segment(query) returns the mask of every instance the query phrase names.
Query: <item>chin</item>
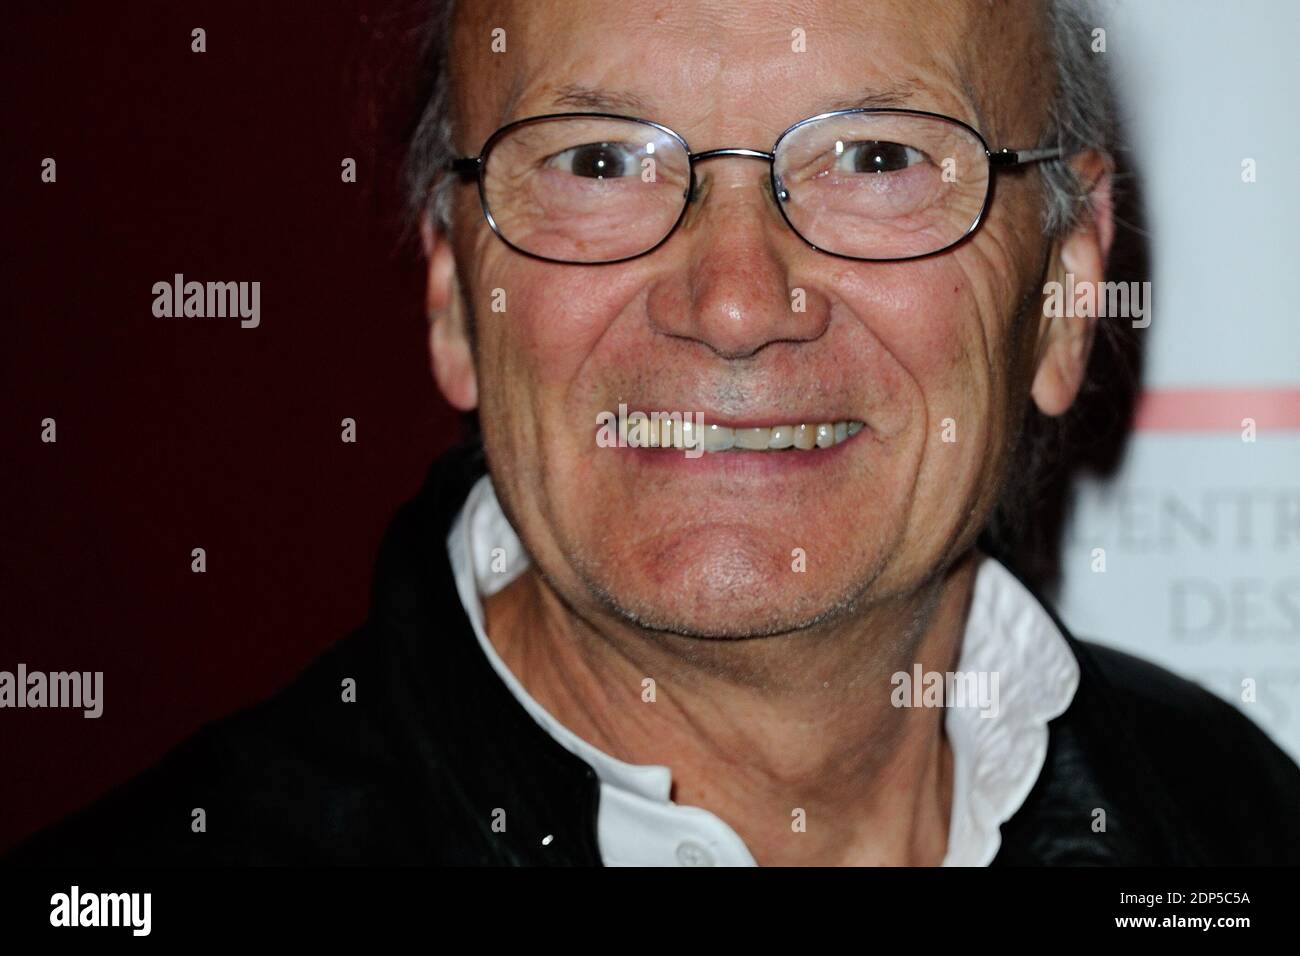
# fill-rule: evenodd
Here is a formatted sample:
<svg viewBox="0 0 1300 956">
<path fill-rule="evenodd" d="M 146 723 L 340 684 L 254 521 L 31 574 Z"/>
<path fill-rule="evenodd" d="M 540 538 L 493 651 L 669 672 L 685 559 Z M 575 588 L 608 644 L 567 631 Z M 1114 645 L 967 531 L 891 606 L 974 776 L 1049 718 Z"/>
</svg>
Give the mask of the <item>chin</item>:
<svg viewBox="0 0 1300 956">
<path fill-rule="evenodd" d="M 716 529 L 675 540 L 671 545 L 624 555 L 609 564 L 614 574 L 586 574 L 588 587 L 611 612 L 639 627 L 693 637 L 734 639 L 767 636 L 807 628 L 847 605 L 841 595 L 855 590 L 846 582 L 830 582 L 793 569 L 791 551 L 796 545 L 771 540 L 770 535 L 737 534 L 733 529 Z"/>
<path fill-rule="evenodd" d="M 798 608 L 776 600 L 757 607 L 750 606 L 737 614 L 738 606 L 734 601 L 708 607 L 687 607 L 658 600 L 644 601 L 637 595 L 618 595 L 605 591 L 599 595 L 610 611 L 638 628 L 692 638 L 714 640 L 740 640 L 768 637 L 805 630 L 837 615 L 844 605 L 837 602 L 827 602 L 820 608 L 805 595 Z"/>
</svg>

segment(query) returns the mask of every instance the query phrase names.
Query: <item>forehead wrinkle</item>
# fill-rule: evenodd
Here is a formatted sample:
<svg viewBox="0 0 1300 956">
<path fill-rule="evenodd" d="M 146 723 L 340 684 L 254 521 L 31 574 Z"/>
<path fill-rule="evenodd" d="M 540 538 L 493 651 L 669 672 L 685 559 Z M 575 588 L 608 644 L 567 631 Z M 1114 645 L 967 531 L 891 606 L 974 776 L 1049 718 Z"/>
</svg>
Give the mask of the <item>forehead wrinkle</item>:
<svg viewBox="0 0 1300 956">
<path fill-rule="evenodd" d="M 498 127 L 506 124 L 513 115 L 522 97 L 524 90 L 522 74 L 517 71 L 512 76 L 507 95 L 495 119 L 495 123 Z"/>
<path fill-rule="evenodd" d="M 986 114 L 981 104 L 980 97 L 971 80 L 963 62 L 959 67 L 959 80 L 964 95 L 975 115 L 975 127 L 987 139 L 992 135 Z M 995 144 L 990 143 L 990 148 L 998 148 Z"/>
<path fill-rule="evenodd" d="M 509 44 L 517 41 L 518 33 L 515 27 L 510 0 L 459 0 L 454 5 L 449 48 L 451 87 L 451 114 L 453 137 L 460 153 L 476 153 L 491 130 L 502 124 L 500 120 L 520 95 L 520 75 L 517 68 L 518 48 Z M 509 54 L 503 56 L 490 51 L 491 31 L 498 27 L 506 29 Z M 502 86 L 492 80 L 503 75 L 507 78 L 502 103 L 495 102 Z"/>
<path fill-rule="evenodd" d="M 572 45 L 530 43 L 530 24 L 566 17 L 563 3 L 534 0 L 523 6 L 506 0 L 476 0 L 458 4 L 459 50 L 470 53 L 474 63 L 462 101 L 468 110 L 457 127 L 482 140 L 494 129 L 526 113 L 561 112 L 567 109 L 628 114 L 665 123 L 687 134 L 721 116 L 723 125 L 737 127 L 757 118 L 751 108 L 719 115 L 720 101 L 746 84 L 740 77 L 718 75 L 735 42 L 751 49 L 756 41 L 779 48 L 789 43 L 785 30 L 758 24 L 739 7 L 720 6 L 702 35 L 700 11 L 678 3 L 640 9 L 632 33 L 648 28 L 664 42 L 675 40 L 692 52 L 667 65 L 697 95 L 687 115 L 666 115 L 653 89 L 601 87 L 602 76 L 585 72 L 591 66 Z M 906 9 L 870 8 L 899 38 L 912 37 L 901 49 L 922 68 L 895 79 L 888 71 L 907 64 L 896 61 L 880 78 L 877 88 L 810 91 L 805 103 L 763 123 L 777 129 L 810 115 L 854 106 L 907 106 L 949 113 L 974 125 L 996 149 L 1004 129 L 1017 129 L 1016 139 L 1036 135 L 1034 125 L 1023 122 L 1029 100 L 1039 101 L 1036 82 L 1026 80 L 1035 64 L 1025 62 L 1036 46 L 1028 25 L 1041 22 L 1021 3 L 976 1 L 968 3 L 945 2 Z M 814 17 L 811 4 L 794 4 L 789 22 L 814 23 L 821 35 L 852 26 L 867 9 L 851 14 L 849 5 L 822 7 Z M 508 54 L 488 53 L 490 30 L 497 26 L 507 27 Z M 772 64 L 776 71 L 750 86 L 781 85 L 782 74 L 793 68 Z M 548 76 L 584 81 L 548 89 L 541 86 Z M 497 74 L 505 83 L 483 83 L 484 75 Z M 553 110 L 543 97 L 554 93 Z M 736 132 L 712 130 L 725 138 Z"/>
<path fill-rule="evenodd" d="M 1045 5 L 1035 1 L 1011 0 L 986 1 L 968 6 L 965 29 L 967 38 L 956 66 L 960 78 L 981 115 L 981 129 L 992 148 L 1036 145 L 1048 117 L 1048 107 L 1056 86 L 1048 40 Z"/>
</svg>

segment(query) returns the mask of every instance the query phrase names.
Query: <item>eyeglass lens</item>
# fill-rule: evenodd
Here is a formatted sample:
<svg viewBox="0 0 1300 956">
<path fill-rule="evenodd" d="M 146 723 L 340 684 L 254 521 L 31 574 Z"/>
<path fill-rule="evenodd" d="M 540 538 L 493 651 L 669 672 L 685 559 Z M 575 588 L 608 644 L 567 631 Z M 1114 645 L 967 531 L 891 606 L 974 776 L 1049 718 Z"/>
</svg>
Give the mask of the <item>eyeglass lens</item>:
<svg viewBox="0 0 1300 956">
<path fill-rule="evenodd" d="M 798 124 L 777 143 L 773 171 L 777 195 L 790 226 L 809 243 L 828 252 L 862 259 L 898 259 L 934 253 L 960 240 L 978 221 L 989 187 L 989 167 L 982 142 L 966 126 L 940 118 L 907 113 L 873 112 L 834 114 Z M 525 123 L 507 131 L 491 146 L 483 170 L 484 204 L 497 232 L 513 246 L 534 255 L 565 262 L 594 263 L 627 259 L 655 247 L 674 229 L 688 201 L 691 168 L 684 142 L 652 124 L 626 119 L 568 116 Z"/>
</svg>

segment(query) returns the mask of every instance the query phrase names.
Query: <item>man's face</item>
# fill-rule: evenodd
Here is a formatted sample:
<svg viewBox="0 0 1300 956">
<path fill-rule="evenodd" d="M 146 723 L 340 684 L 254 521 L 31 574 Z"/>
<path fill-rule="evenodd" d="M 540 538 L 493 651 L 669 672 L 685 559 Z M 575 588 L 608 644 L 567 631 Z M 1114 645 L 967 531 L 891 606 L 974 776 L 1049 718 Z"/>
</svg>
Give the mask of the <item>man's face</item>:
<svg viewBox="0 0 1300 956">
<path fill-rule="evenodd" d="M 452 240 L 456 285 L 447 267 L 431 297 L 449 300 L 433 335 L 434 365 L 445 394 L 460 407 L 478 406 L 493 481 L 508 515 L 549 583 L 577 610 L 695 636 L 742 636 L 781 632 L 912 593 L 972 543 L 994 499 L 1040 356 L 1039 294 L 1052 248 L 1042 235 L 1040 177 L 1033 171 L 1000 176 L 990 213 L 970 241 L 929 259 L 883 264 L 834 258 L 810 248 L 785 225 L 770 195 L 766 162 L 725 157 L 698 166 L 700 198 L 669 242 L 638 260 L 595 266 L 555 264 L 520 256 L 489 232 L 472 186 L 456 187 Z M 473 5 L 457 20 L 457 150 L 471 156 L 500 124 L 526 116 L 588 109 L 641 116 L 676 129 L 695 151 L 740 146 L 766 150 L 789 125 L 854 97 L 898 90 L 901 105 L 955 116 L 980 130 L 993 147 L 1037 145 L 1046 121 L 1051 78 L 1039 3 L 789 2 L 750 0 L 620 4 L 531 2 Z M 866 427 L 834 447 L 775 452 L 731 451 L 690 458 L 681 451 L 598 447 L 597 416 L 624 403 L 631 410 L 702 413 L 706 424 L 769 426 L 859 421 Z M 556 100 L 558 89 L 639 96 L 644 109 Z M 492 30 L 505 29 L 506 52 L 492 52 Z M 473 322 L 477 352 L 470 364 L 465 325 Z M 493 311 L 494 290 L 504 290 L 505 312 Z"/>
</svg>

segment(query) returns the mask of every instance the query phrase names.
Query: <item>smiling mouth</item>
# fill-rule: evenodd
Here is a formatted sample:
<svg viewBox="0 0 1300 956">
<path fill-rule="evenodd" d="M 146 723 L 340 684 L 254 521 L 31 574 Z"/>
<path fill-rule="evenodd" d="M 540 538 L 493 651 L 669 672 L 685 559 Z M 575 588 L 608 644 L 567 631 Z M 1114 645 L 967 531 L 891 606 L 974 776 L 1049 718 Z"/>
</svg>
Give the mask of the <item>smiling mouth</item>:
<svg viewBox="0 0 1300 956">
<path fill-rule="evenodd" d="M 714 424 L 704 424 L 699 439 L 694 438 L 695 424 L 688 420 L 678 426 L 665 428 L 666 433 L 680 429 L 681 434 L 665 434 L 653 437 L 648 447 L 673 448 L 694 447 L 697 440 L 705 453 L 733 452 L 808 451 L 831 447 L 846 441 L 864 428 L 864 422 L 855 420 L 843 420 L 831 422 L 749 427 L 731 427 Z"/>
</svg>

